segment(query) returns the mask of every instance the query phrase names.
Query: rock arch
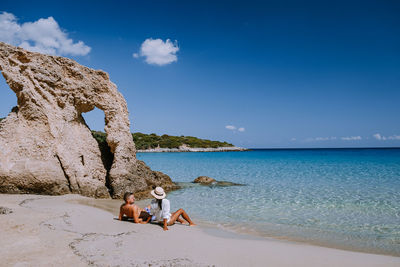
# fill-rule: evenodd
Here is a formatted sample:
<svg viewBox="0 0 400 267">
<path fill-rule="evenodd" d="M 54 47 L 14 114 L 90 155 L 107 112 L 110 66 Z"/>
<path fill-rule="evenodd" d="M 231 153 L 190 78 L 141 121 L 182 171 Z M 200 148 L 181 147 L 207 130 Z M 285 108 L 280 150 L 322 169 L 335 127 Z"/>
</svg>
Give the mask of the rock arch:
<svg viewBox="0 0 400 267">
<path fill-rule="evenodd" d="M 0 42 L 0 69 L 7 83 L 17 96 L 18 106 L 1 122 L 0 133 L 0 192 L 20 193 L 62 194 L 71 192 L 96 197 L 121 197 L 126 190 L 134 192 L 145 192 L 152 184 L 163 185 L 168 188 L 174 185 L 167 175 L 152 171 L 142 162 L 136 160 L 136 152 L 130 131 L 130 125 L 126 101 L 115 85 L 110 81 L 107 73 L 100 70 L 94 70 L 79 64 L 71 59 L 31 52 Z M 108 189 L 106 183 L 106 170 L 102 161 L 99 147 L 82 117 L 82 113 L 91 111 L 96 107 L 105 113 L 105 123 L 106 141 L 114 156 L 109 175 Z"/>
</svg>

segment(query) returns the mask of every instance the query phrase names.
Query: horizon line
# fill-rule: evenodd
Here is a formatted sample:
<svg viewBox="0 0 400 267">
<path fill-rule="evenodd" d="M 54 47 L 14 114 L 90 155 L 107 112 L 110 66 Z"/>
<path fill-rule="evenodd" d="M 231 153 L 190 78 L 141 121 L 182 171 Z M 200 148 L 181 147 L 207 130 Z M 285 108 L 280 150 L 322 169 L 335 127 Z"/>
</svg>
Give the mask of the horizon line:
<svg viewBox="0 0 400 267">
<path fill-rule="evenodd" d="M 314 147 L 293 148 L 248 148 L 246 149 L 253 150 L 313 150 L 332 149 L 400 149 L 399 145 L 398 147 L 318 147 L 312 148 Z"/>
</svg>

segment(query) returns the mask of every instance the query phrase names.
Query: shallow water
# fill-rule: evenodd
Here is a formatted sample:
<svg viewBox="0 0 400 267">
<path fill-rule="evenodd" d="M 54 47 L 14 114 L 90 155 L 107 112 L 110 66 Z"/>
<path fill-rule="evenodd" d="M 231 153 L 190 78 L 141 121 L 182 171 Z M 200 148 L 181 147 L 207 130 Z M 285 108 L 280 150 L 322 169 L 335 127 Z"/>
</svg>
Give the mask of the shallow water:
<svg viewBox="0 0 400 267">
<path fill-rule="evenodd" d="M 400 256 L 400 149 L 320 149 L 316 150 L 258 150 L 242 152 L 170 153 L 138 153 L 138 159 L 143 160 L 153 169 L 164 172 L 177 182 L 189 182 L 201 175 L 206 175 L 216 179 L 246 184 L 246 186 L 222 187 L 197 186 L 170 193 L 168 197 L 171 201 L 172 209 L 183 208 L 194 218 L 218 224 L 225 229 L 293 240 L 303 241 L 328 246 L 354 250 L 395 255 Z"/>
</svg>

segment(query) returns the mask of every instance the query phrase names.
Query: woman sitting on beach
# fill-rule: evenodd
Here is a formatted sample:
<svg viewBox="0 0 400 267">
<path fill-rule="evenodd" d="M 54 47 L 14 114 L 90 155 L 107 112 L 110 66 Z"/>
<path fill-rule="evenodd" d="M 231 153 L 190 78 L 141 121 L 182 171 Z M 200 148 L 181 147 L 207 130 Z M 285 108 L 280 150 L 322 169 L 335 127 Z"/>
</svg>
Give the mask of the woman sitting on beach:
<svg viewBox="0 0 400 267">
<path fill-rule="evenodd" d="M 146 224 L 150 221 L 151 217 L 149 213 L 141 209 L 135 204 L 134 203 L 135 201 L 134 194 L 130 192 L 125 192 L 124 197 L 125 203 L 121 205 L 120 209 L 119 220 L 128 219 L 132 219 L 136 223 Z"/>
<path fill-rule="evenodd" d="M 155 216 L 155 221 L 162 223 L 164 231 L 169 230 L 167 226 L 171 226 L 177 221 L 183 224 L 185 219 L 189 224 L 190 227 L 196 225 L 191 220 L 187 214 L 183 209 L 180 209 L 175 212 L 171 214 L 170 211 L 170 204 L 169 200 L 165 198 L 166 194 L 162 187 L 157 187 L 151 191 L 151 195 L 156 199 L 153 199 L 149 207 L 150 211 L 150 214 Z M 182 218 L 179 217 L 182 216 Z"/>
</svg>

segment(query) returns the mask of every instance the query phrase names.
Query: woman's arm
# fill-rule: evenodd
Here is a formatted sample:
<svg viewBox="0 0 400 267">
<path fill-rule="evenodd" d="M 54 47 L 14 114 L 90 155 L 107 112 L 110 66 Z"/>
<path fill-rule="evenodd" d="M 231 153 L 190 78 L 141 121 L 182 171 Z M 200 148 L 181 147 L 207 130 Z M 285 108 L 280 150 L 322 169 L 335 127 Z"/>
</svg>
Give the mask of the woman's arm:
<svg viewBox="0 0 400 267">
<path fill-rule="evenodd" d="M 168 230 L 167 224 L 168 224 L 167 222 L 170 217 L 170 204 L 169 200 L 165 199 L 162 202 L 162 211 L 163 225 L 163 229 L 164 231 Z"/>
<path fill-rule="evenodd" d="M 170 203 L 168 199 L 164 199 L 162 202 L 162 217 L 163 219 L 167 219 L 167 220 L 169 219 L 171 214 L 170 211 Z"/>
<path fill-rule="evenodd" d="M 155 215 L 155 214 L 157 210 L 158 205 L 152 201 L 150 205 L 148 207 L 150 211 L 150 215 Z"/>
</svg>

